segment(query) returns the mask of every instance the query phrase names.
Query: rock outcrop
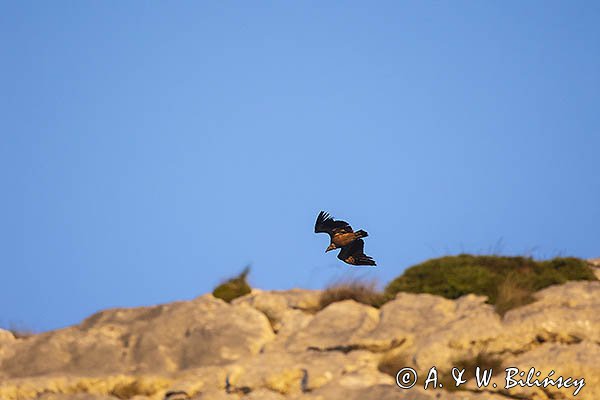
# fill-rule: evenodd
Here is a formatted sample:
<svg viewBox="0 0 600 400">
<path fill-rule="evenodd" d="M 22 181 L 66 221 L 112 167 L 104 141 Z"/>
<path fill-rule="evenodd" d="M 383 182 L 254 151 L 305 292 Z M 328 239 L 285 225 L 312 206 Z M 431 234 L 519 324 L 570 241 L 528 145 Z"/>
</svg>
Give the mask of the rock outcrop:
<svg viewBox="0 0 600 400">
<path fill-rule="evenodd" d="M 265 344 L 271 342 L 275 336 L 267 318 L 262 312 L 250 307 L 234 307 L 208 294 L 192 301 L 172 303 L 153 307 L 108 310 L 97 313 L 76 326 L 37 335 L 14 344 L 14 355 L 2 359 L 2 371 L 7 375 L 15 378 L 53 374 L 77 374 L 83 371 L 92 374 L 163 374 L 208 365 L 223 365 L 258 353 Z"/>
<path fill-rule="evenodd" d="M 164 399 L 169 400 L 206 399 L 345 399 L 479 400 L 524 399 L 600 399 L 600 281 L 591 281 L 552 286 L 537 293 L 535 302 L 512 310 L 500 317 L 486 301 L 485 297 L 469 295 L 453 300 L 431 295 L 401 293 L 378 309 L 349 300 L 333 303 L 317 312 L 320 292 L 299 290 L 283 291 L 255 291 L 229 304 L 208 294 L 193 300 L 149 307 L 106 310 L 91 316 L 78 325 L 17 340 L 9 331 L 0 330 L 0 400 L 67 400 Z M 538 379 L 562 376 L 585 382 L 577 397 L 572 396 L 576 386 L 516 387 L 506 390 L 505 369 L 513 366 L 526 373 L 532 368 L 540 372 Z M 453 366 L 474 366 L 491 361 L 497 365 L 489 386 L 479 388 L 472 377 L 458 388 L 451 388 L 450 372 Z M 420 376 L 414 388 L 402 390 L 396 383 L 396 371 L 410 366 Z M 423 388 L 425 379 L 434 365 L 444 388 Z"/>
<path fill-rule="evenodd" d="M 594 258 L 596 259 L 592 259 L 588 260 L 589 264 L 591 265 L 594 272 L 594 273 L 599 280 L 600 278 L 600 258 Z"/>
</svg>

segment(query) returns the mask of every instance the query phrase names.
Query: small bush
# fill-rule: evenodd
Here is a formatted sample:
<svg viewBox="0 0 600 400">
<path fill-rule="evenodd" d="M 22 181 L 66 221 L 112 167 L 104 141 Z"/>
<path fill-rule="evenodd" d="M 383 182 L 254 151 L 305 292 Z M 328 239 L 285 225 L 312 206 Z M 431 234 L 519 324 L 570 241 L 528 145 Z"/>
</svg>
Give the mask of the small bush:
<svg viewBox="0 0 600 400">
<path fill-rule="evenodd" d="M 247 282 L 247 277 L 250 271 L 250 267 L 246 267 L 239 275 L 226 281 L 215 288 L 212 293 L 214 297 L 219 298 L 227 302 L 231 302 L 234 299 L 245 295 L 251 293 L 251 288 Z"/>
<path fill-rule="evenodd" d="M 393 298 L 397 292 L 428 293 L 452 299 L 471 293 L 488 296 L 488 303 L 497 305 L 497 311 L 502 314 L 510 309 L 532 301 L 532 293 L 551 285 L 563 283 L 572 280 L 596 280 L 594 273 L 585 261 L 577 258 L 557 258 L 545 261 L 536 261 L 529 257 L 479 256 L 462 254 L 457 256 L 448 256 L 430 260 L 407 269 L 402 276 L 395 279 L 386 286 L 384 294 L 388 298 Z"/>
<path fill-rule="evenodd" d="M 332 303 L 350 299 L 360 303 L 366 304 L 371 306 L 378 307 L 384 303 L 384 297 L 382 293 L 376 289 L 376 283 L 372 281 L 350 280 L 336 283 L 328 287 L 322 292 L 319 303 L 319 309 L 323 309 L 328 305 Z"/>
</svg>

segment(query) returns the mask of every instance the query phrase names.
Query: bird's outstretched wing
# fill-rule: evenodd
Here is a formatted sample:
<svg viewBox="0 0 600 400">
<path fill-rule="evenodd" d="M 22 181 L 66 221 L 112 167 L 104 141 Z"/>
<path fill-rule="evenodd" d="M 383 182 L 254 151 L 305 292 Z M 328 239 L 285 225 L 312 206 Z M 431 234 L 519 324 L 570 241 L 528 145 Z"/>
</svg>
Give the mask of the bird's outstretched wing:
<svg viewBox="0 0 600 400">
<path fill-rule="evenodd" d="M 328 233 L 331 237 L 335 234 L 344 233 L 348 233 L 353 232 L 352 228 L 347 222 L 339 220 L 334 220 L 327 212 L 321 211 L 318 216 L 315 225 L 315 233 Z"/>
<path fill-rule="evenodd" d="M 376 264 L 374 260 L 371 257 L 364 254 L 364 241 L 361 239 L 357 239 L 347 245 L 343 247 L 338 255 L 339 259 L 349 264 L 354 265 L 364 265 L 375 266 Z"/>
</svg>

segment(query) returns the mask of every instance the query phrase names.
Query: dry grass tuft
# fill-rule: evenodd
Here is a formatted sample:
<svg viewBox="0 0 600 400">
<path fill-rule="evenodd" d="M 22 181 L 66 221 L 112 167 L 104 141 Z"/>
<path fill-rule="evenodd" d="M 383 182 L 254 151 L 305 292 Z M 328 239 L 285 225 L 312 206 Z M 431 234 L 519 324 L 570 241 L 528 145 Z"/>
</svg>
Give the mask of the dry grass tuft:
<svg viewBox="0 0 600 400">
<path fill-rule="evenodd" d="M 376 289 L 376 281 L 369 281 L 358 279 L 340 281 L 326 288 L 321 295 L 319 305 L 319 309 L 322 309 L 332 303 L 350 299 L 360 303 L 376 307 L 380 307 L 385 301 L 383 293 Z"/>
<path fill-rule="evenodd" d="M 495 310 L 500 316 L 504 316 L 505 313 L 510 310 L 530 303 L 534 301 L 532 294 L 534 292 L 530 288 L 526 288 L 518 284 L 518 277 L 514 274 L 509 274 L 499 285 L 495 305 Z"/>
</svg>

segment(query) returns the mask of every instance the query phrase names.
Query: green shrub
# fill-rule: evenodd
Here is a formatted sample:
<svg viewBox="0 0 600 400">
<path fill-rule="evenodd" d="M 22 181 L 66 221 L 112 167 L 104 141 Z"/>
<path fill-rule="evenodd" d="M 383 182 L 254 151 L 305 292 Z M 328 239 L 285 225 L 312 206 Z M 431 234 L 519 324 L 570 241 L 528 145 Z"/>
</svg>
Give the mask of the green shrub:
<svg viewBox="0 0 600 400">
<path fill-rule="evenodd" d="M 234 299 L 245 295 L 251 293 L 251 288 L 248 283 L 246 279 L 250 271 L 250 267 L 246 267 L 239 275 L 226 281 L 215 288 L 212 293 L 214 297 L 219 298 L 227 302 L 231 302 Z"/>
<path fill-rule="evenodd" d="M 531 293 L 554 284 L 559 284 L 571 280 L 596 280 L 594 273 L 585 261 L 577 258 L 556 258 L 545 261 L 536 261 L 528 257 L 514 257 L 485 255 L 472 255 L 462 254 L 457 256 L 448 256 L 430 260 L 409 268 L 400 276 L 389 283 L 384 290 L 385 297 L 391 300 L 398 292 L 429 293 L 452 299 L 471 293 L 487 296 L 489 303 L 497 306 L 497 311 L 502 314 L 510 309 L 532 301 Z"/>
</svg>

